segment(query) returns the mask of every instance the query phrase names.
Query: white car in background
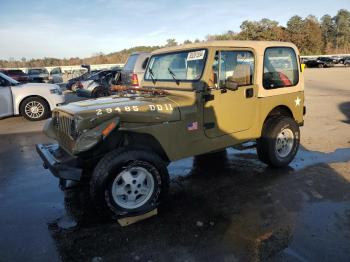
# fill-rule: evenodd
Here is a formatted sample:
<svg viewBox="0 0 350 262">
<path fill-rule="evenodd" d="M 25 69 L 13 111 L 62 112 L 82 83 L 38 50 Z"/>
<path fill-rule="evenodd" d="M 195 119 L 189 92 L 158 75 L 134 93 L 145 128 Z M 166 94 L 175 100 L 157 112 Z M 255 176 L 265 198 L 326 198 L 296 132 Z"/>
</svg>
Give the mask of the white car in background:
<svg viewBox="0 0 350 262">
<path fill-rule="evenodd" d="M 32 83 L 22 84 L 0 72 L 0 118 L 1 118 L 13 115 L 22 115 L 27 119 L 33 121 L 38 121 L 50 117 L 52 109 L 65 102 L 64 96 L 59 86 L 54 84 L 36 83 Z"/>
</svg>

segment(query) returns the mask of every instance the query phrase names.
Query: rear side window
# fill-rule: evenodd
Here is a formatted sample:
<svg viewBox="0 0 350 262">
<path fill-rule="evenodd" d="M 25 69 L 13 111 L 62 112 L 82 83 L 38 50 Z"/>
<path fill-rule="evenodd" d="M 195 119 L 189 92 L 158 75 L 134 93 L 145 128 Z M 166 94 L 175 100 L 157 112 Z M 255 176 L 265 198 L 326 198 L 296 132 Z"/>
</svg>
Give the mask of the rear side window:
<svg viewBox="0 0 350 262">
<path fill-rule="evenodd" d="M 137 59 L 139 55 L 137 54 L 133 55 L 129 56 L 129 57 L 124 67 L 124 70 L 133 70 L 135 66 Z"/>
<path fill-rule="evenodd" d="M 57 74 L 61 74 L 61 69 L 59 68 L 56 68 L 52 69 L 52 70 L 50 74 L 52 75 Z"/>
<path fill-rule="evenodd" d="M 265 89 L 271 89 L 287 87 L 291 87 L 297 85 L 299 81 L 299 76 L 297 58 L 295 52 L 292 48 L 286 47 L 274 47 L 272 48 L 267 48 L 265 52 L 264 60 L 264 64 L 263 85 Z"/>
<path fill-rule="evenodd" d="M 145 70 L 149 59 L 149 57 L 148 57 L 143 61 L 142 65 L 142 69 Z"/>
</svg>

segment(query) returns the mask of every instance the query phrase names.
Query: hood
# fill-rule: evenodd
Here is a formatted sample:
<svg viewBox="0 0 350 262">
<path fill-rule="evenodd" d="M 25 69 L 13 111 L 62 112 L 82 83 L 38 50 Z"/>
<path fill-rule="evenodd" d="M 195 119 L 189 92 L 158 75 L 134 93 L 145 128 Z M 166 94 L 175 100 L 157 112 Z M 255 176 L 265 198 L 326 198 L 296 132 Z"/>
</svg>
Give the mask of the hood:
<svg viewBox="0 0 350 262">
<path fill-rule="evenodd" d="M 112 96 L 104 98 L 92 99 L 72 103 L 62 106 L 54 111 L 63 111 L 68 114 L 73 115 L 78 122 L 83 122 L 89 125 L 88 122 L 94 126 L 99 123 L 103 122 L 114 117 L 118 117 L 121 122 L 132 123 L 160 123 L 180 120 L 180 113 L 179 106 L 171 97 L 165 96 L 145 97 L 147 96 L 131 96 L 127 97 Z"/>
</svg>

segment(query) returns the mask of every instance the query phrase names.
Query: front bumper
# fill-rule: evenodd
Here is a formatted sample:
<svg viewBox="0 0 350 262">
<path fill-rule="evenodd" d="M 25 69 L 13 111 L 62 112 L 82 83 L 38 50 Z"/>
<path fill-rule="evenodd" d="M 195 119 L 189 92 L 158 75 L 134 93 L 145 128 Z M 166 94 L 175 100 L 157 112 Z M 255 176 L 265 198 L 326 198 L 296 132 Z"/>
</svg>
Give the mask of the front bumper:
<svg viewBox="0 0 350 262">
<path fill-rule="evenodd" d="M 82 169 L 78 167 L 78 159 L 69 155 L 65 151 L 60 148 L 58 144 L 37 144 L 36 149 L 44 164 L 43 163 L 44 168 L 49 169 L 53 174 L 55 176 L 61 179 L 68 180 L 80 181 L 82 174 Z"/>
</svg>

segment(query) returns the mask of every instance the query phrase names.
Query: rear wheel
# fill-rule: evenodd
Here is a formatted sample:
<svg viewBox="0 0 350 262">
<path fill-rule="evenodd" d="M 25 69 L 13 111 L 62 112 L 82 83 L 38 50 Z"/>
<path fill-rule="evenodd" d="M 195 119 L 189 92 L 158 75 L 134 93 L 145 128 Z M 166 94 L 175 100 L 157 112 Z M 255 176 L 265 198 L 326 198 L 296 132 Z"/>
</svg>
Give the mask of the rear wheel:
<svg viewBox="0 0 350 262">
<path fill-rule="evenodd" d="M 31 121 L 39 121 L 48 118 L 50 115 L 50 108 L 48 104 L 44 99 L 37 97 L 31 97 L 26 99 L 21 103 L 20 110 L 21 115 L 25 117 L 27 119 Z"/>
<path fill-rule="evenodd" d="M 102 213 L 110 217 L 116 217 L 124 215 L 141 214 L 152 210 L 158 206 L 160 202 L 165 196 L 168 188 L 169 178 L 166 165 L 162 159 L 156 154 L 152 152 L 132 147 L 126 147 L 111 152 L 101 159 L 94 171 L 90 183 L 90 189 L 91 195 L 97 209 Z"/>
<path fill-rule="evenodd" d="M 257 151 L 259 159 L 265 163 L 273 167 L 280 167 L 287 166 L 294 158 L 298 150 L 300 141 L 300 133 L 298 124 L 290 117 L 282 116 L 276 116 L 278 117 L 273 117 L 267 120 L 264 126 L 261 138 L 257 140 Z"/>
<path fill-rule="evenodd" d="M 318 67 L 319 68 L 324 68 L 324 65 L 323 64 L 319 64 Z"/>
</svg>

